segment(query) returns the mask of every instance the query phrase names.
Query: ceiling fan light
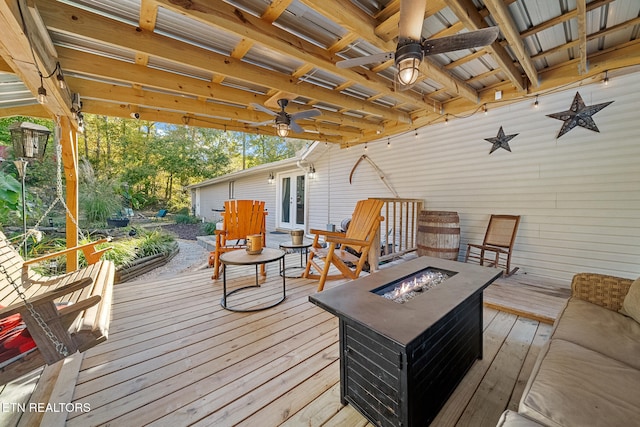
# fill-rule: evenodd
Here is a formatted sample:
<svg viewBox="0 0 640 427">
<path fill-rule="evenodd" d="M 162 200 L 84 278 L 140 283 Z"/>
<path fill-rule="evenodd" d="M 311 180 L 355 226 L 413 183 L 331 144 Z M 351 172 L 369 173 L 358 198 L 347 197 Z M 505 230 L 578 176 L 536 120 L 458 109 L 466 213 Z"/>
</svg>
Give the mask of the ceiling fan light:
<svg viewBox="0 0 640 427">
<path fill-rule="evenodd" d="M 409 43 L 397 48 L 396 54 L 396 66 L 398 70 L 398 80 L 403 85 L 410 85 L 415 83 L 420 73 L 419 71 L 419 67 L 423 57 L 422 46 L 418 43 Z"/>
<path fill-rule="evenodd" d="M 401 84 L 406 85 L 410 85 L 416 82 L 419 75 L 419 70 L 420 60 L 413 58 L 409 58 L 399 62 L 398 67 L 398 79 Z"/>
<path fill-rule="evenodd" d="M 289 133 L 289 125 L 286 123 L 277 123 L 276 126 L 276 131 L 279 137 L 286 137 Z"/>
</svg>

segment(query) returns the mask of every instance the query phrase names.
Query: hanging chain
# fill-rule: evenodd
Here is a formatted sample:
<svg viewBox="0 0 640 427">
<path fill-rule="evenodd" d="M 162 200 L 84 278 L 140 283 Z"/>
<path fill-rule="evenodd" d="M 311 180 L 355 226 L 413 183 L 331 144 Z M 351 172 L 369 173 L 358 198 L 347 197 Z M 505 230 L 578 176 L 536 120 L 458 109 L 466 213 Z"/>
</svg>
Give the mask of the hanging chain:
<svg viewBox="0 0 640 427">
<path fill-rule="evenodd" d="M 62 145 L 60 141 L 60 119 L 58 115 L 55 129 L 56 151 L 56 161 L 57 165 L 56 174 L 56 198 L 37 221 L 32 229 L 37 230 L 39 226 L 44 219 L 59 201 L 63 206 L 68 216 L 74 225 L 75 225 L 81 240 L 85 238 L 76 219 L 67 205 L 64 200 L 62 177 Z M 25 242 L 31 234 L 35 234 L 33 230 L 28 230 L 24 235 L 22 240 L 18 245 L 19 247 L 24 245 Z"/>
<path fill-rule="evenodd" d="M 69 351 L 64 343 L 60 342 L 47 323 L 43 319 L 41 315 L 34 308 L 32 304 L 28 301 L 26 296 L 6 269 L 4 265 L 0 264 L 0 268 L 2 269 L 2 273 L 6 276 L 16 292 L 27 308 L 32 317 L 34 318 L 38 325 L 43 331 L 48 339 L 52 343 L 59 354 L 65 357 L 69 356 Z"/>
<path fill-rule="evenodd" d="M 62 184 L 62 169 L 61 164 L 62 150 L 62 146 L 58 138 L 57 150 L 56 154 L 58 158 L 57 178 L 56 182 L 57 188 L 57 200 L 59 200 L 65 209 L 68 216 L 76 227 L 76 228 L 81 239 L 85 238 L 78 223 L 76 219 L 65 202 L 63 197 Z"/>
</svg>

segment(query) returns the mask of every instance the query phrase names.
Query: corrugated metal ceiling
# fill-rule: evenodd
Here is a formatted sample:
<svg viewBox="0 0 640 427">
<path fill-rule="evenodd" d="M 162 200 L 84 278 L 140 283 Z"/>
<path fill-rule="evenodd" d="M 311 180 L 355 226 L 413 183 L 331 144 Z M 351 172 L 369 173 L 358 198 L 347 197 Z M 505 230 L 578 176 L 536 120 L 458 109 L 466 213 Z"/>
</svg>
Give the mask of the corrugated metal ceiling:
<svg viewBox="0 0 640 427">
<path fill-rule="evenodd" d="M 428 63 L 443 70 L 441 75 L 428 75 L 407 91 L 398 91 L 394 81 L 396 70 L 393 64 L 375 64 L 339 71 L 331 62 L 385 52 L 390 43 L 373 35 L 382 24 L 393 28 L 398 4 L 391 0 L 353 0 L 326 6 L 303 0 L 290 1 L 284 10 L 274 11 L 279 3 L 266 0 L 235 0 L 226 2 L 197 0 L 184 4 L 194 9 L 187 9 L 167 0 L 160 0 L 153 20 L 153 32 L 187 52 L 192 46 L 214 53 L 210 69 L 203 62 L 191 63 L 187 56 L 180 58 L 158 53 L 143 56 L 133 47 L 124 47 L 100 32 L 82 35 L 74 33 L 72 24 L 59 24 L 63 29 L 49 28 L 49 34 L 55 45 L 81 53 L 77 58 L 108 58 L 157 70 L 213 85 L 206 95 L 199 95 L 194 81 L 189 99 L 198 99 L 245 110 L 254 102 L 264 103 L 272 97 L 283 96 L 293 100 L 290 107 L 293 112 L 315 107 L 327 112 L 319 121 L 339 124 L 346 133 L 362 133 L 353 142 L 369 140 L 376 134 L 367 124 L 376 120 L 387 129 L 406 130 L 422 119 L 427 123 L 434 121 L 433 111 L 446 112 L 449 104 L 462 111 L 476 110 L 477 104 L 459 91 L 465 86 L 481 98 L 491 87 L 509 91 L 509 82 L 513 83 L 514 96 L 526 96 L 539 82 L 528 83 L 523 91 L 497 58 L 495 51 L 487 48 L 466 49 L 431 56 Z M 521 33 L 526 52 L 538 73 L 579 60 L 579 33 L 574 0 L 503 0 L 517 31 Z M 640 31 L 640 0 L 593 0 L 587 3 L 586 23 L 587 51 L 589 59 L 615 47 L 633 45 Z M 141 26 L 141 0 L 66 0 L 59 3 L 78 8 L 78 14 L 89 12 L 88 19 L 93 15 L 132 27 Z M 446 0 L 444 6 L 423 21 L 423 36 L 462 33 L 475 29 L 466 28 L 455 11 L 456 0 Z M 138 79 L 133 74 L 129 83 L 125 85 L 120 78 L 110 79 L 108 75 L 83 74 L 81 65 L 68 74 L 78 78 L 133 87 Z M 517 71 L 525 79 L 525 66 L 506 37 L 505 29 L 501 28 L 499 46 L 514 63 Z M 483 1 L 473 0 L 487 25 L 498 25 Z M 181 96 L 175 89 L 137 83 L 138 87 L 170 96 Z M 234 102 L 233 92 L 216 91 L 214 85 L 251 94 L 242 101 Z M 224 71 L 239 61 L 248 67 L 245 75 Z M 2 105 L 9 106 L 23 104 L 22 93 L 13 101 L 2 93 Z M 350 117 L 367 117 L 368 123 L 339 119 L 341 114 Z M 356 17 L 363 13 L 369 18 L 349 21 L 332 13 Z M 272 30 L 261 16 L 271 16 L 274 20 Z M 252 31 L 262 27 L 265 36 L 252 36 Z M 362 34 L 355 31 L 363 25 L 374 25 Z M 175 113 L 193 115 L 187 108 L 181 112 L 178 107 Z M 49 18 L 45 6 L 43 20 L 46 26 Z M 246 116 L 238 121 L 245 123 L 253 116 Z M 90 100 L 94 93 L 81 94 Z M 537 26 L 547 24 L 548 28 L 537 30 Z M 287 43 L 299 53 L 293 55 Z M 229 120 L 237 115 L 232 111 Z M 60 65 L 65 68 L 64 57 Z"/>
</svg>

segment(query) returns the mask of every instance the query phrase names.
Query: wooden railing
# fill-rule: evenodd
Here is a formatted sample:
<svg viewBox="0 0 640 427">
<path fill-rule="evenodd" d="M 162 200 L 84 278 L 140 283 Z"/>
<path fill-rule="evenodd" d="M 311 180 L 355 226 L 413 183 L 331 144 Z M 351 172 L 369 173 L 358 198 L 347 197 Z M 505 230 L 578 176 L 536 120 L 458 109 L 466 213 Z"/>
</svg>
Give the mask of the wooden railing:
<svg viewBox="0 0 640 427">
<path fill-rule="evenodd" d="M 374 198 L 385 202 L 380 214 L 385 217 L 380 226 L 380 250 L 378 262 L 386 261 L 416 250 L 417 248 L 417 240 L 418 216 L 423 207 L 423 199 L 389 198 Z"/>
</svg>

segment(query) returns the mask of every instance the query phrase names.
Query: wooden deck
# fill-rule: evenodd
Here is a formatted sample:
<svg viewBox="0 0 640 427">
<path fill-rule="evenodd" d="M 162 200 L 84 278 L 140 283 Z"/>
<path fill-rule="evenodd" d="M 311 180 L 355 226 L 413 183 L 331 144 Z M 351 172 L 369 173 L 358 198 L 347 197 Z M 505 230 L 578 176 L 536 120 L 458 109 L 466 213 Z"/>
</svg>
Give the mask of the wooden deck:
<svg viewBox="0 0 640 427">
<path fill-rule="evenodd" d="M 132 282 L 116 286 L 109 340 L 81 355 L 68 359 L 65 365 L 47 367 L 31 402 L 72 402 L 77 409 L 71 412 L 0 412 L 0 425 L 138 426 L 151 425 L 174 427 L 192 425 L 223 426 L 239 425 L 254 426 L 366 426 L 367 422 L 353 407 L 341 405 L 339 395 L 339 364 L 337 319 L 307 301 L 308 296 L 315 292 L 316 282 L 304 279 L 287 279 L 287 300 L 272 309 L 251 313 L 230 312 L 220 307 L 221 283 L 210 280 L 211 270 L 161 278 L 149 282 Z M 484 358 L 475 363 L 432 425 L 441 426 L 494 426 L 505 407 L 515 409 L 539 349 L 550 333 L 550 325 L 505 311 L 485 307 L 484 326 Z M 269 265 L 267 283 L 259 289 L 244 292 L 229 300 L 229 304 L 266 304 L 281 292 L 280 278 L 274 265 Z M 0 395 L 3 402 L 19 402 L 19 395 L 29 394 L 39 377 L 35 375 L 6 386 Z M 252 268 L 232 267 L 228 272 L 235 286 L 251 284 L 254 279 Z M 544 280 L 537 280 L 542 290 L 542 300 L 561 301 L 565 296 L 545 294 Z M 510 286 L 523 278 L 499 279 L 499 286 Z M 528 291 L 535 292 L 535 280 L 527 277 Z M 291 265 L 299 261 L 299 255 L 291 254 Z M 342 282 L 335 281 L 326 283 L 330 288 Z"/>
</svg>

